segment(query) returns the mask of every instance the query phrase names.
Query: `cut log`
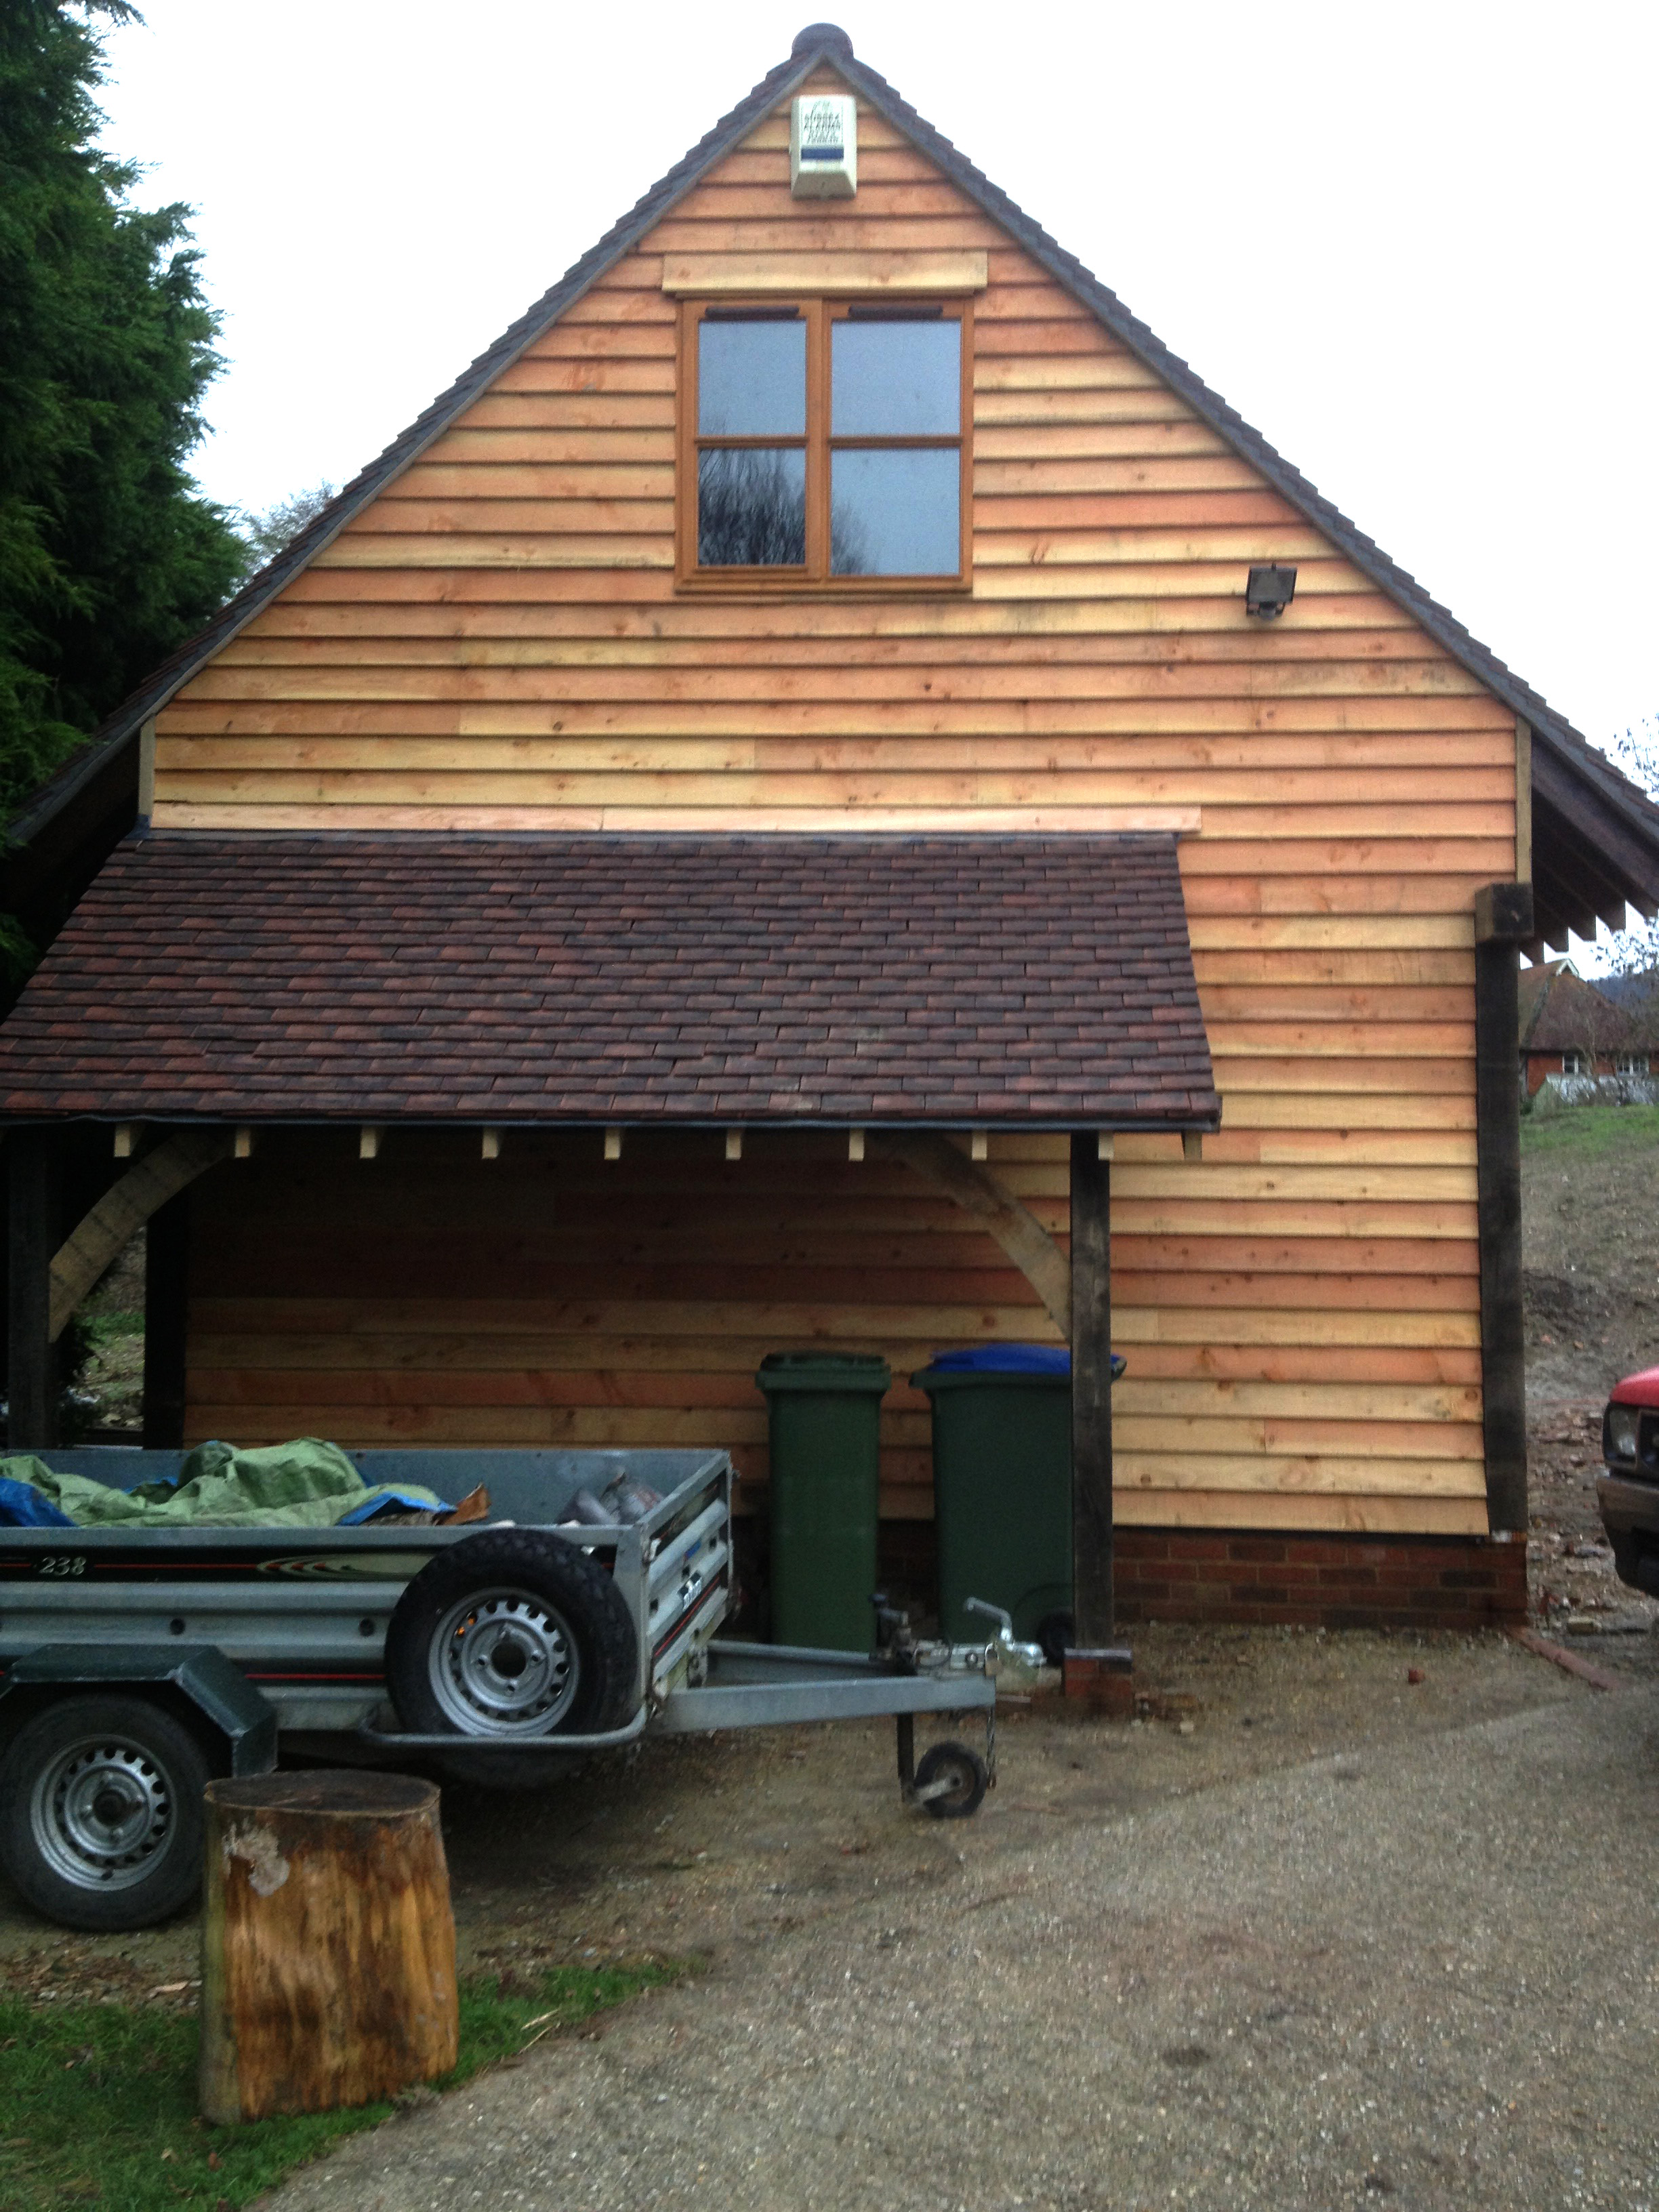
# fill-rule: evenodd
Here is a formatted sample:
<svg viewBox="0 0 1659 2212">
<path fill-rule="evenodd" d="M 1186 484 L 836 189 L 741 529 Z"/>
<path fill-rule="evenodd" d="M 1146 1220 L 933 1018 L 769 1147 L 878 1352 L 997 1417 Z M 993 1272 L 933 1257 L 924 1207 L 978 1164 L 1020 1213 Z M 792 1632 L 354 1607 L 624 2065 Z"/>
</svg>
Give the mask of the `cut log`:
<svg viewBox="0 0 1659 2212">
<path fill-rule="evenodd" d="M 306 1771 L 215 1781 L 207 1788 L 199 2087 L 203 2114 L 218 2124 L 371 2103 L 446 2073 L 457 2063 L 459 2027 L 454 1930 L 435 1785 L 399 1774 Z"/>
</svg>

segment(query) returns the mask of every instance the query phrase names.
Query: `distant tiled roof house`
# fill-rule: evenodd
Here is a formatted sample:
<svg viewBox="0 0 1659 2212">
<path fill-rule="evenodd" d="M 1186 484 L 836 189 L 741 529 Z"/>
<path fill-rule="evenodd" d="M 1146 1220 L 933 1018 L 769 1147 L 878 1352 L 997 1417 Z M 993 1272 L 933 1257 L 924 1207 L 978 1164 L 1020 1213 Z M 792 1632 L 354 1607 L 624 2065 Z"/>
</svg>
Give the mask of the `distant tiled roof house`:
<svg viewBox="0 0 1659 2212">
<path fill-rule="evenodd" d="M 1578 975 L 1567 961 L 1539 963 L 1522 971 L 1519 984 L 1519 1044 L 1525 1093 L 1533 1097 L 1551 1076 L 1648 1075 L 1652 1060 L 1653 1036 L 1640 1000 L 1626 1006 Z"/>
<path fill-rule="evenodd" d="M 1517 953 L 1659 905 L 1659 812 L 866 65 L 821 24 L 127 707 L 15 823 L 10 903 L 56 939 L 0 1034 L 0 1108 L 12 1125 L 12 1441 L 41 1443 L 53 1419 L 48 1345 L 96 1266 L 95 1199 L 114 1181 L 151 1216 L 150 1440 L 727 1444 L 758 1510 L 769 1471 L 757 1362 L 778 1349 L 880 1352 L 897 1377 L 881 1413 L 885 1571 L 927 1601 L 934 1496 L 928 1401 L 904 1379 L 936 1349 L 1012 1339 L 1072 1343 L 1076 1632 L 1087 1644 L 1139 1617 L 1462 1622 L 1507 1617 L 1524 1603 L 1526 1507 L 1518 1252 Z"/>
</svg>

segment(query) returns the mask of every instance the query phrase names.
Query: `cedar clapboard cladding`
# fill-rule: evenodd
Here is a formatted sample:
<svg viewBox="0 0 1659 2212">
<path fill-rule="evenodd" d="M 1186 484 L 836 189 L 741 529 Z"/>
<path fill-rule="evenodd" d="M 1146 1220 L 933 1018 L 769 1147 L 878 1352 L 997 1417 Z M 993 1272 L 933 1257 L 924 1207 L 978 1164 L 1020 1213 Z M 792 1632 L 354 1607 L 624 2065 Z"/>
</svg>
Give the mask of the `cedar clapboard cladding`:
<svg viewBox="0 0 1659 2212">
<path fill-rule="evenodd" d="M 154 819 L 159 828 L 488 830 L 1178 822 L 1191 938 L 1225 1119 L 1194 1165 L 1173 1139 L 1119 1139 L 1114 1181 L 1115 1333 L 1131 1364 L 1115 1395 L 1119 1517 L 1163 1525 L 1483 1531 L 1471 904 L 1477 886 L 1514 873 L 1517 844 L 1516 713 L 933 158 L 922 138 L 862 98 L 857 199 L 802 204 L 789 197 L 785 99 L 697 179 L 175 696 L 156 726 Z M 198 1194 L 190 1433 L 336 1432 L 351 1442 L 727 1442 L 763 1473 L 764 1415 L 749 1380 L 760 1353 L 793 1342 L 880 1350 L 903 1376 L 941 1342 L 1052 1334 L 1028 1287 L 972 1224 L 876 1156 L 850 1163 L 844 1137 L 753 1137 L 731 1164 L 715 1136 L 634 1140 L 612 1166 L 574 1138 L 509 1139 L 488 1176 L 422 1138 L 387 1141 L 405 1182 L 370 1179 L 329 1139 L 289 1137 Z M 757 599 L 677 592 L 674 565 L 677 298 L 664 276 L 696 255 L 776 266 L 823 255 L 986 258 L 973 309 L 971 592 Z M 1065 1140 L 993 1133 L 989 1164 L 1053 1230 L 1066 1228 Z M 926 1402 L 901 1387 L 884 1413 L 885 1510 L 928 1511 Z M 1296 600 L 1278 623 L 1246 618 L 1244 572 L 1255 562 L 1297 567 Z"/>
</svg>

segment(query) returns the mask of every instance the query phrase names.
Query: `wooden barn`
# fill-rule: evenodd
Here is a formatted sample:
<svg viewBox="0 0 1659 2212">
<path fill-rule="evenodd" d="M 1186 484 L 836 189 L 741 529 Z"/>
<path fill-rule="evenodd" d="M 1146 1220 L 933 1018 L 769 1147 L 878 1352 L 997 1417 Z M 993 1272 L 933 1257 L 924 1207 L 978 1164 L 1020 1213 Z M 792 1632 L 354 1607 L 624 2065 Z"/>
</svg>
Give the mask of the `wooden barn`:
<svg viewBox="0 0 1659 2212">
<path fill-rule="evenodd" d="M 758 1507 L 768 1477 L 761 1357 L 813 1346 L 884 1353 L 896 1378 L 882 1411 L 884 1526 L 892 1572 L 925 1585 L 933 1501 L 928 1405 L 906 1378 L 939 1346 L 1071 1337 L 1080 1635 L 1144 1617 L 1468 1622 L 1521 1610 L 1526 1520 L 1516 1058 L 1517 952 L 1659 904 L 1659 813 L 870 69 L 820 24 L 128 707 L 28 813 L 27 833 L 104 818 L 125 772 L 134 818 L 0 1030 L 9 1192 L 12 1445 L 51 1440 L 56 1338 L 113 1253 L 149 1218 L 148 1440 L 728 1444 Z"/>
</svg>

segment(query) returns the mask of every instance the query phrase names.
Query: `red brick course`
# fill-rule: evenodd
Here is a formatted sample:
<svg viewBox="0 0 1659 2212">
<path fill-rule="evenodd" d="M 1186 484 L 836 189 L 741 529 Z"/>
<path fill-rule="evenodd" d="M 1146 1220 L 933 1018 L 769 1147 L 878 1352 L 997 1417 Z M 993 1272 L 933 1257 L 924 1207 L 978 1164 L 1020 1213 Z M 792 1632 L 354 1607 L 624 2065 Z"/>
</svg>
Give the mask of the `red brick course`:
<svg viewBox="0 0 1659 2212">
<path fill-rule="evenodd" d="M 1511 1625 L 1526 1620 L 1526 1549 L 1524 1542 L 1467 1537 L 1406 1536 L 1393 1538 L 1222 1534 L 1119 1528 L 1115 1540 L 1116 1619 L 1124 1626 L 1151 1620 L 1348 1627 L 1409 1626 L 1460 1629 Z"/>
<path fill-rule="evenodd" d="M 1275 1536 L 1119 1527 L 1115 1540 L 1116 1613 L 1123 1630 L 1149 1620 L 1267 1625 L 1464 1629 L 1523 1624 L 1527 1616 L 1525 1543 L 1465 1537 Z M 886 1589 L 921 1618 L 932 1612 L 937 1580 L 933 1524 L 925 1522 L 883 1522 L 881 1571 Z M 1264 1559 L 1264 1545 L 1279 1556 Z"/>
<path fill-rule="evenodd" d="M 1067 1652 L 1064 1663 L 1063 1693 L 1066 1699 L 1083 1702 L 1097 1712 L 1127 1719 L 1134 1711 L 1135 1692 L 1132 1668 L 1091 1654 Z"/>
</svg>

